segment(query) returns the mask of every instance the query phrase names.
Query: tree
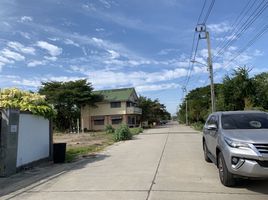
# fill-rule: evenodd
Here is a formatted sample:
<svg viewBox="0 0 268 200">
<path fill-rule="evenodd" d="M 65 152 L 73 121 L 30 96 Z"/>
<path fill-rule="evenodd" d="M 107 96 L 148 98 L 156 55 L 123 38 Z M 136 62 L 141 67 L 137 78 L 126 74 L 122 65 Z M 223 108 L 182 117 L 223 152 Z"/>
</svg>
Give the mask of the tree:
<svg viewBox="0 0 268 200">
<path fill-rule="evenodd" d="M 102 100 L 102 96 L 93 94 L 93 88 L 90 83 L 89 83 L 84 79 L 81 80 L 65 82 L 50 81 L 52 82 L 43 82 L 41 88 L 39 89 L 39 93 L 45 95 L 48 102 L 54 105 L 55 109 L 57 110 L 57 114 L 54 120 L 56 126 L 59 130 L 64 131 L 68 129 L 71 130 L 75 125 L 76 120 L 80 117 L 80 110 L 82 106 L 89 105 L 95 105 L 95 103 Z"/>
<path fill-rule="evenodd" d="M 186 97 L 188 105 L 188 119 L 189 123 L 199 122 L 205 122 L 205 121 L 207 117 L 211 112 L 211 92 L 209 84 L 208 86 L 197 88 L 189 92 Z M 180 106 L 179 112 L 177 113 L 179 121 L 185 123 L 186 119 L 186 101 L 184 98 L 184 100 Z M 221 84 L 215 84 L 215 95 L 217 100 L 216 102 L 216 106 L 217 108 L 221 105 L 221 101 L 218 101 L 219 97 L 220 97 L 220 93 L 222 86 Z"/>
<path fill-rule="evenodd" d="M 11 89 L 7 89 L 1 90 L 0 95 L 0 107 L 5 108 L 15 108 L 19 109 L 23 111 L 29 111 L 36 115 L 42 116 L 46 118 L 50 118 L 54 116 L 55 113 L 53 107 L 46 101 L 45 100 L 45 96 L 40 95 L 40 94 L 27 91 L 20 90 L 16 88 L 9 88 Z"/>
<path fill-rule="evenodd" d="M 138 108 L 139 106 L 142 110 L 141 122 L 142 121 L 148 121 L 150 124 L 154 122 L 158 122 L 161 120 L 168 120 L 171 118 L 170 114 L 166 109 L 165 105 L 160 103 L 158 99 L 152 100 L 149 98 L 142 96 L 140 96 L 138 100 Z"/>
<path fill-rule="evenodd" d="M 250 109 L 254 109 L 256 108 L 266 110 L 268 109 L 268 73 L 263 73 L 251 78 L 249 76 L 250 69 L 246 67 L 240 67 L 233 71 L 232 76 L 226 75 L 224 78 L 222 84 L 215 84 L 216 107 L 217 111 L 239 110 Z M 189 92 L 186 97 L 188 104 L 188 119 L 190 123 L 199 122 L 204 123 L 207 117 L 211 111 L 210 92 L 210 86 L 205 86 L 207 87 L 197 88 Z M 186 123 L 185 122 L 185 110 L 186 104 L 185 99 L 180 106 L 179 112 L 177 114 L 179 117 L 179 121 Z"/>
<path fill-rule="evenodd" d="M 249 74 L 250 70 L 246 67 L 242 67 L 237 68 L 239 69 L 234 70 L 232 75 L 230 78 L 227 74 L 223 80 L 223 87 L 222 94 L 223 92 L 225 110 L 244 110 L 245 106 L 250 107 L 250 104 L 252 108 L 252 105 L 253 99 L 255 88 L 254 90 L 254 85 L 252 79 L 250 79 Z"/>
<path fill-rule="evenodd" d="M 255 106 L 260 108 L 261 109 L 268 110 L 268 73 L 266 72 L 259 74 L 252 78 L 254 86 L 255 92 L 255 94 L 253 98 L 254 104 Z"/>
</svg>

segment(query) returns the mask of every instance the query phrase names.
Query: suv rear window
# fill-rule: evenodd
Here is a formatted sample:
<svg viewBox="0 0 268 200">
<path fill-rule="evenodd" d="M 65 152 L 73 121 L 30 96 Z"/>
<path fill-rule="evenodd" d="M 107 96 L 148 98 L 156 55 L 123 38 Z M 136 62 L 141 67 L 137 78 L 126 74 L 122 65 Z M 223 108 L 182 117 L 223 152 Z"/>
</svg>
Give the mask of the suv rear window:
<svg viewBox="0 0 268 200">
<path fill-rule="evenodd" d="M 223 114 L 221 118 L 222 118 L 221 122 L 222 124 L 222 128 L 225 129 L 268 129 L 268 115 L 265 113 L 244 113 L 242 114 Z"/>
</svg>

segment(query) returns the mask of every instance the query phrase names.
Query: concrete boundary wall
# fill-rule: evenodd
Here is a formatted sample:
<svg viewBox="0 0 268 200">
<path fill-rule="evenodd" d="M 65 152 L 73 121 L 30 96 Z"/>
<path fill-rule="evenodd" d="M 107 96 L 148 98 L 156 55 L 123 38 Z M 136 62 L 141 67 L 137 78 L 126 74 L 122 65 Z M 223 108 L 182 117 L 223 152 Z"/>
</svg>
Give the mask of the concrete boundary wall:
<svg viewBox="0 0 268 200">
<path fill-rule="evenodd" d="M 19 122 L 18 143 L 17 158 L 17 162 L 16 167 L 19 167 L 40 160 L 50 157 L 51 153 L 51 146 L 50 125 L 49 120 L 42 117 L 26 113 L 20 113 Z"/>
</svg>

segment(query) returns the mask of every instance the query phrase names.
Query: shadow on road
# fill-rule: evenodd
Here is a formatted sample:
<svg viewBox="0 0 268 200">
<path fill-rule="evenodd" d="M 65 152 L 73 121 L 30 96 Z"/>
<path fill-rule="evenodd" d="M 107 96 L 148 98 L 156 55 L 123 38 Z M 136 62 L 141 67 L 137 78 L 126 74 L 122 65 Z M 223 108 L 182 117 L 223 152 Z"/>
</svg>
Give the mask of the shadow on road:
<svg viewBox="0 0 268 200">
<path fill-rule="evenodd" d="M 268 180 L 250 180 L 246 179 L 242 180 L 242 179 L 238 181 L 237 184 L 236 188 L 244 188 L 250 191 L 251 191 L 263 194 L 268 194 Z"/>
<path fill-rule="evenodd" d="M 94 162 L 98 162 L 103 160 L 110 156 L 102 154 L 94 154 L 96 155 L 86 157 L 82 159 L 75 162 L 69 163 L 58 164 L 48 163 L 42 165 L 44 166 L 38 166 L 33 168 L 29 170 L 23 171 L 9 177 L 0 177 L 0 197 L 1 197 L 28 187 L 32 189 L 38 186 L 56 178 L 62 175 L 74 170 L 78 170 L 83 168 L 87 165 Z M 20 194 L 19 192 L 13 196 L 16 196 Z M 9 198 L 14 198 L 12 196 Z"/>
</svg>

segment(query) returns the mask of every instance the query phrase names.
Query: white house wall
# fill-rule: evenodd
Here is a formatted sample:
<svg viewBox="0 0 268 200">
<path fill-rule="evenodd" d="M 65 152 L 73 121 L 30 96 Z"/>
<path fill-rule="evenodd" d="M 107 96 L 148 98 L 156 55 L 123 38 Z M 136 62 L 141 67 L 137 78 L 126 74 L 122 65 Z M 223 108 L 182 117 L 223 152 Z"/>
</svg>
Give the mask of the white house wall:
<svg viewBox="0 0 268 200">
<path fill-rule="evenodd" d="M 19 122 L 18 142 L 17 159 L 17 167 L 45 158 L 49 157 L 49 149 L 50 145 L 49 136 L 49 120 L 45 119 L 45 118 L 29 114 L 25 114 L 21 113 L 20 115 Z"/>
</svg>

